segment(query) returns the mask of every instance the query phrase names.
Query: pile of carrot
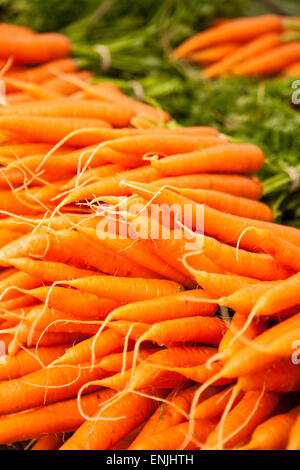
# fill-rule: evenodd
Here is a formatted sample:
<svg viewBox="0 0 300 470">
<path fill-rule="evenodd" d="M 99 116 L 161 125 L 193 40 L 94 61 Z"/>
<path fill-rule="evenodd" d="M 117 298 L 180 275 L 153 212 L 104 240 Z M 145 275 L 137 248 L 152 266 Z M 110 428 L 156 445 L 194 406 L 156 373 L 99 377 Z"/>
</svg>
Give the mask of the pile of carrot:
<svg viewBox="0 0 300 470">
<path fill-rule="evenodd" d="M 265 155 L 254 145 L 234 142 L 211 127 L 168 127 L 169 115 L 161 110 L 129 98 L 110 82 L 94 85 L 88 72 L 78 70 L 75 62 L 63 54 L 42 64 L 39 53 L 28 66 L 22 48 L 5 59 L 0 73 L 7 89 L 6 102 L 0 109 L 0 347 L 0 445 L 27 442 L 26 449 L 38 450 L 121 449 L 138 450 L 205 449 L 300 449 L 300 368 L 299 364 L 300 316 L 299 286 L 300 282 L 300 230 L 274 223 L 271 209 L 261 201 L 262 185 L 254 175 L 263 165 Z M 51 40 L 46 40 L 43 52 L 48 59 L 52 53 Z M 16 29 L 21 36 L 34 33 Z M 8 26 L 4 36 L 11 40 Z"/>
<path fill-rule="evenodd" d="M 201 76 L 206 79 L 210 79 L 220 76 L 249 76 L 256 75 L 267 76 L 280 74 L 284 76 L 300 76 L 300 48 L 299 19 L 282 17 L 275 15 L 263 15 L 257 17 L 222 20 L 212 27 L 184 41 L 173 53 L 173 57 L 177 59 L 184 58 L 201 67 Z"/>
</svg>

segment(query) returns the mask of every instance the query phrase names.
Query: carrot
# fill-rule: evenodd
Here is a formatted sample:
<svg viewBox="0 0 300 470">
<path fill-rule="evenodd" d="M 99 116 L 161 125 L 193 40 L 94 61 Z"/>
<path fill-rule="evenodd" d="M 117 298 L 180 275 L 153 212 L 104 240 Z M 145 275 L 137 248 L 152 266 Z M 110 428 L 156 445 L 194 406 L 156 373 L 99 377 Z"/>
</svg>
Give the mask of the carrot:
<svg viewBox="0 0 300 470">
<path fill-rule="evenodd" d="M 280 17 L 275 15 L 263 15 L 258 17 L 248 18 L 242 18 L 225 23 L 200 33 L 182 43 L 173 53 L 176 58 L 182 57 L 198 49 L 226 42 L 249 40 L 269 32 L 276 32 L 281 30 L 282 26 L 282 21 Z"/>
<path fill-rule="evenodd" d="M 193 414 L 194 419 L 208 420 L 217 418 L 217 417 L 221 416 L 225 409 L 227 404 L 231 397 L 231 393 L 228 393 L 233 389 L 229 388 L 226 388 L 210 397 L 203 399 L 197 406 Z M 237 396 L 234 401 L 234 405 L 238 403 L 242 396 L 242 391 Z M 203 394 L 207 393 L 208 388 Z"/>
<path fill-rule="evenodd" d="M 54 450 L 58 450 L 61 446 L 63 443 L 63 435 L 61 434 L 54 434 L 50 435 L 46 435 L 39 438 L 38 440 L 30 450 L 37 451 L 42 451 L 49 450 L 47 451 Z"/>
<path fill-rule="evenodd" d="M 10 230 L 2 229 L 0 231 L 0 248 L 1 248 L 11 242 L 19 238 L 22 234 L 21 232 L 14 231 Z"/>
<path fill-rule="evenodd" d="M 277 360 L 284 357 L 288 358 L 296 351 L 293 348 L 293 342 L 299 339 L 299 323 L 300 313 L 270 328 L 251 341 L 251 346 L 246 346 L 234 355 L 225 365 L 222 371 L 223 377 L 239 377 L 253 373 L 263 369 Z"/>
<path fill-rule="evenodd" d="M 149 436 L 134 447 L 134 450 L 174 450 L 181 449 L 184 444 L 184 450 L 195 450 L 199 448 L 199 444 L 205 441 L 209 435 L 214 429 L 216 425 L 216 421 L 200 420 L 195 420 L 192 438 L 187 440 L 187 436 L 189 428 L 189 423 L 186 422 L 173 426 L 166 431 L 160 432 Z"/>
<path fill-rule="evenodd" d="M 228 296 L 235 293 L 237 291 L 246 286 L 251 285 L 256 283 L 256 279 L 235 275 L 231 275 L 227 274 L 225 275 L 217 273 L 210 273 L 203 271 L 196 271 L 194 275 L 198 283 L 206 292 L 215 297 L 219 297 Z"/>
<path fill-rule="evenodd" d="M 53 206 L 52 199 L 54 197 L 59 193 L 60 183 L 53 183 L 40 187 L 36 187 L 20 191 L 14 192 L 10 190 L 0 190 L 0 216 L 2 217 L 8 213 L 18 215 L 37 215 L 38 213 L 43 212 Z"/>
<path fill-rule="evenodd" d="M 205 226 L 205 232 L 210 235 L 229 243 L 236 244 L 239 240 L 241 248 L 251 249 L 255 249 L 257 242 L 255 232 L 248 231 L 241 236 L 245 229 L 249 227 L 262 228 L 269 230 L 278 236 L 284 238 L 294 244 L 300 245 L 300 231 L 291 227 L 282 226 L 268 222 L 254 220 L 223 213 L 207 206 L 203 206 Z M 199 208 L 196 203 L 185 197 L 165 188 L 160 188 L 159 192 L 154 185 L 137 182 L 135 182 L 132 191 L 148 200 L 154 198 L 154 202 L 159 203 L 165 203 L 169 205 L 177 205 L 183 209 L 187 206 L 184 211 L 185 217 L 185 224 L 193 228 L 197 224 Z M 124 183 L 129 186 L 130 183 Z"/>
<path fill-rule="evenodd" d="M 1 417 L 0 438 L 0 442 L 4 444 L 16 441 L 21 441 L 43 436 L 48 433 L 73 432 L 85 421 L 78 408 L 77 397 L 26 411 L 14 414 L 5 415 Z M 112 398 L 115 393 L 110 390 L 105 390 L 87 394 L 81 398 L 81 405 L 82 409 L 86 415 L 91 415 L 96 412 L 99 406 L 103 403 Z"/>
<path fill-rule="evenodd" d="M 128 385 L 130 390 L 136 390 L 148 386 L 160 386 L 169 379 L 175 381 L 182 380 L 182 376 L 189 378 L 186 372 L 197 368 L 204 367 L 206 362 L 216 352 L 215 348 L 207 347 L 179 346 L 170 346 L 169 348 L 158 352 L 147 358 L 147 360 L 137 366 L 133 372 L 129 371 L 129 380 Z M 102 384 L 111 384 L 108 386 L 113 386 L 114 381 L 117 387 L 121 387 L 120 383 L 116 380 L 121 374 L 116 375 L 103 380 Z M 206 376 L 209 371 L 206 368 Z M 123 378 L 123 382 L 127 382 Z"/>
<path fill-rule="evenodd" d="M 175 390 L 171 391 L 167 398 L 166 404 L 162 403 L 149 419 L 141 431 L 131 445 L 130 444 L 129 450 L 137 450 L 147 445 L 152 436 L 163 433 L 169 432 L 171 428 L 185 421 L 185 416 L 188 412 L 190 407 L 190 403 L 195 392 L 195 386 L 194 386 L 181 390 Z M 213 394 L 217 389 L 214 387 L 210 387 L 204 394 L 202 398 L 203 400 Z"/>
<path fill-rule="evenodd" d="M 288 442 L 288 436 L 295 423 L 300 410 L 299 407 L 294 408 L 287 413 L 275 415 L 259 425 L 255 430 L 251 437 L 250 442 L 241 448 L 241 450 L 285 450 Z"/>
<path fill-rule="evenodd" d="M 59 99 L 60 95 L 54 92 L 44 88 L 41 84 L 30 83 L 25 81 L 24 82 L 10 77 L 5 77 L 5 83 L 15 88 L 16 89 L 26 93 L 34 99 L 41 100 L 45 100 L 46 102 Z M 29 104 L 27 103 L 23 104 L 17 104 L 7 107 L 1 107 L 1 115 L 22 115 L 22 111 L 18 109 Z M 9 111 L 12 109 L 16 111 L 15 113 Z M 37 104 L 34 100 L 33 105 Z M 30 108 L 32 103 L 29 103 Z M 25 111 L 23 114 L 26 115 Z"/>
<path fill-rule="evenodd" d="M 68 285 L 97 296 L 111 298 L 123 302 L 129 302 L 149 299 L 174 294 L 182 289 L 181 285 L 173 281 L 152 279 L 132 278 L 133 279 L 117 276 L 102 276 L 98 275 L 74 280 L 68 282 Z"/>
<path fill-rule="evenodd" d="M 237 42 L 230 43 L 226 43 L 209 47 L 208 48 L 191 53 L 188 55 L 188 59 L 197 64 L 208 65 L 222 60 L 241 47 L 242 47 L 242 44 Z"/>
<path fill-rule="evenodd" d="M 2 59 L 6 59 L 13 55 L 15 63 L 25 64 L 32 63 L 40 63 L 65 57 L 69 55 L 70 51 L 70 43 L 67 37 L 62 35 L 53 33 L 34 35 L 24 35 L 21 37 L 18 35 L 7 35 L 0 32 L 0 46 L 1 50 L 0 57 Z"/>
<path fill-rule="evenodd" d="M 211 190 L 173 188 L 179 193 L 200 204 L 205 204 L 215 209 L 235 215 L 252 219 L 264 220 L 271 222 L 273 219 L 273 212 L 266 204 L 246 198 Z"/>
<path fill-rule="evenodd" d="M 1 300 L 9 300 L 18 296 L 21 295 L 19 289 L 33 289 L 41 285 L 41 280 L 33 277 L 25 273 L 21 272 L 15 272 L 0 281 L 0 290 Z"/>
<path fill-rule="evenodd" d="M 153 184 L 160 187 L 167 185 L 184 189 L 205 189 L 223 192 L 237 196 L 253 199 L 259 199 L 262 194 L 262 183 L 255 177 L 250 177 L 232 174 L 194 174 L 192 175 L 188 175 L 173 177 L 163 178 L 154 182 Z"/>
<path fill-rule="evenodd" d="M 0 152 L 1 156 L 5 156 L 15 158 L 17 154 L 19 159 L 23 157 L 37 155 L 41 153 L 46 153 L 51 150 L 51 146 L 46 144 L 26 143 L 28 144 L 11 145 L 7 145 L 1 146 Z"/>
<path fill-rule="evenodd" d="M 79 184 L 80 186 L 90 184 L 97 181 L 101 181 L 105 177 L 113 176 L 118 173 L 124 171 L 124 168 L 119 165 L 115 164 L 108 164 L 104 165 L 90 169 L 79 175 L 77 175 L 70 179 L 68 183 L 64 187 L 65 190 L 76 188 Z"/>
<path fill-rule="evenodd" d="M 7 355 L 1 358 L 0 376 L 0 380 L 10 380 L 18 378 L 31 373 L 41 368 L 41 364 L 48 365 L 56 359 L 63 355 L 67 347 L 63 345 L 62 346 L 44 347 L 39 347 L 37 356 L 35 349 L 22 350 L 18 352 L 14 357 Z"/>
<path fill-rule="evenodd" d="M 252 321 L 245 331 L 244 331 L 242 336 L 235 340 L 234 339 L 236 333 L 240 331 L 244 326 L 247 320 L 247 316 L 239 313 L 240 312 L 235 312 L 232 318 L 231 324 L 229 328 L 220 342 L 219 347 L 219 359 L 225 361 L 231 357 L 240 350 L 244 348 L 245 342 L 247 343 L 258 336 L 265 331 L 268 325 L 265 321 L 256 320 Z"/>
<path fill-rule="evenodd" d="M 286 269 L 276 262 L 271 256 L 260 253 L 252 253 L 248 251 L 240 249 L 238 251 L 238 256 L 236 249 L 230 246 L 220 242 L 210 237 L 202 236 L 204 237 L 199 238 L 199 248 L 202 248 L 204 254 L 208 257 L 220 267 L 226 269 L 235 274 L 261 280 L 268 281 L 287 278 L 293 272 Z M 260 272 L 257 271 L 257 265 L 260 265 Z"/>
<path fill-rule="evenodd" d="M 17 162 L 12 162 L 7 166 L 5 170 L 8 175 L 8 179 L 11 178 L 9 171 L 15 168 L 19 168 L 26 173 L 30 170 L 36 172 L 40 169 L 43 169 L 46 174 L 53 177 L 57 180 L 59 176 L 62 178 L 68 173 L 73 174 L 77 172 L 79 163 L 83 167 L 87 165 L 92 168 L 112 162 L 123 164 L 126 167 L 130 167 L 130 162 L 125 154 L 118 153 L 108 148 L 98 148 L 98 146 L 90 146 L 90 147 L 70 152 L 65 152 L 62 159 L 60 155 L 55 155 L 51 154 L 50 156 L 40 155 L 30 156 Z"/>
<path fill-rule="evenodd" d="M 79 89 L 76 85 L 58 78 L 54 77 L 55 78 L 50 78 L 44 82 L 43 81 L 43 86 L 48 89 L 57 93 L 59 93 L 65 96 L 68 96 L 74 93 Z M 89 72 L 84 70 L 76 73 L 70 74 L 69 75 L 69 76 L 81 79 L 87 81 L 92 78 L 92 74 Z"/>
<path fill-rule="evenodd" d="M 200 290 L 193 290 L 191 291 L 183 292 L 151 299 L 131 303 L 117 308 L 113 313 L 113 319 L 120 320 L 124 320 L 136 322 L 142 322 L 151 324 L 168 320 L 201 315 L 202 316 L 212 316 L 216 311 L 216 305 L 211 303 L 199 302 L 199 300 L 205 300 L 208 296 Z"/>
<path fill-rule="evenodd" d="M 122 255 L 132 261 L 140 264 L 156 273 L 159 276 L 178 282 L 187 287 L 192 287 L 193 283 L 185 276 L 170 266 L 157 256 L 154 250 L 152 251 L 149 250 L 149 245 L 141 240 L 136 240 L 133 245 L 132 240 L 127 238 L 114 235 L 111 239 L 108 234 L 97 229 L 95 230 L 88 228 L 78 226 L 78 230 L 84 233 L 94 239 L 96 239 L 109 249 L 118 253 L 122 253 Z"/>
<path fill-rule="evenodd" d="M 27 409 L 67 399 L 75 396 L 82 385 L 89 381 L 100 379 L 105 377 L 106 373 L 97 366 L 92 370 L 87 363 L 86 365 L 75 367 L 66 365 L 62 366 L 54 366 L 34 372 L 21 378 L 3 382 L 0 383 L 0 394 L 3 398 L 1 401 L 0 410 L 1 414 L 21 411 Z"/>
<path fill-rule="evenodd" d="M 124 341 L 122 337 L 113 330 L 107 329 L 97 338 L 97 342 L 95 344 L 95 354 L 98 359 L 112 353 L 116 351 L 120 351 L 122 347 Z M 94 337 L 90 337 L 92 338 L 87 339 L 68 349 L 67 350 L 64 355 L 59 358 L 56 362 L 58 364 L 78 364 L 83 363 L 89 360 L 91 356 L 91 348 L 93 343 Z"/>
<path fill-rule="evenodd" d="M 258 54 L 260 54 L 280 45 L 284 42 L 284 37 L 277 33 L 268 33 L 260 36 L 247 43 L 244 45 L 240 45 L 240 47 L 233 50 L 233 52 L 227 55 L 218 62 L 208 67 L 204 70 L 203 75 L 206 78 L 212 78 L 222 74 L 232 69 L 233 66 L 243 61 L 250 59 Z"/>
<path fill-rule="evenodd" d="M 155 159 L 151 160 L 151 165 L 163 174 L 170 176 L 177 176 L 190 173 L 198 173 L 202 172 L 207 173 L 213 172 L 218 173 L 231 173 L 235 172 L 240 173 L 250 173 L 258 171 L 262 167 L 264 160 L 264 156 L 261 150 L 256 146 L 248 144 L 234 144 L 227 143 L 224 145 L 219 145 L 215 144 L 213 147 L 202 150 L 189 153 L 174 155 L 159 160 Z"/>
<path fill-rule="evenodd" d="M 41 83 L 53 78 L 53 72 L 58 71 L 68 73 L 72 73 L 77 71 L 77 64 L 73 59 L 69 58 L 64 58 L 47 62 L 44 64 L 15 73 L 13 77 L 18 80 L 31 82 L 36 83 Z M 12 91 L 9 88 L 8 91 Z"/>
<path fill-rule="evenodd" d="M 226 327 L 223 321 L 217 318 L 206 317 L 202 317 L 190 317 L 164 321 L 151 326 L 145 334 L 140 338 L 140 342 L 147 340 L 151 340 L 160 345 L 164 344 L 165 341 L 184 342 L 196 342 L 213 345 L 218 345 L 226 330 Z"/>
<path fill-rule="evenodd" d="M 24 26 L 12 24 L 4 23 L 0 23 L 0 34 L 4 33 L 10 35 L 17 35 L 24 36 L 36 34 L 35 31 L 30 28 Z"/>
<path fill-rule="evenodd" d="M 102 83 L 95 85 L 87 84 L 81 80 L 73 80 L 65 74 L 59 74 L 63 79 L 70 81 L 80 87 L 84 92 L 82 96 L 86 99 L 91 98 L 114 103 L 120 103 L 133 110 L 135 114 L 142 115 L 153 119 L 159 121 L 165 122 L 169 120 L 170 116 L 166 112 L 142 102 L 134 100 L 124 94 L 114 85 L 110 83 Z"/>
<path fill-rule="evenodd" d="M 177 269 L 190 275 L 195 280 L 195 273 L 198 270 L 203 270 L 209 273 L 224 273 L 224 270 L 220 267 L 203 253 L 198 253 L 194 256 L 192 251 L 188 249 L 186 240 L 171 240 L 153 240 L 153 242 L 157 248 L 160 255 L 165 261 L 169 261 L 171 265 L 174 265 Z M 189 250 L 191 255 L 189 258 L 189 265 L 191 269 L 188 270 L 184 261 L 184 257 L 187 253 Z"/>
<path fill-rule="evenodd" d="M 152 399 L 134 394 L 128 393 L 110 404 L 97 419 L 97 413 L 94 415 L 95 421 L 86 421 L 75 433 L 61 448 L 61 450 L 106 450 L 111 448 L 120 440 L 128 434 L 141 423 L 154 411 L 155 403 Z M 124 420 L 120 421 L 120 416 L 125 416 Z"/>
<path fill-rule="evenodd" d="M 153 273 L 132 263 L 128 260 L 120 255 L 111 252 L 101 247 L 101 245 L 72 230 L 61 230 L 54 233 L 47 233 L 43 231 L 37 231 L 33 234 L 26 234 L 15 242 L 13 242 L 0 250 L 0 264 L 5 265 L 9 264 L 8 259 L 29 256 L 46 260 L 60 262 L 67 264 L 74 264 L 79 267 L 92 267 L 100 270 L 108 274 L 138 277 L 136 276 L 152 278 L 155 277 Z M 72 246 L 77 246 L 76 250 L 72 250 Z"/>
<path fill-rule="evenodd" d="M 149 328 L 149 325 L 145 323 L 139 322 L 134 322 L 123 320 L 119 320 L 117 321 L 108 322 L 108 325 L 107 323 L 108 328 L 112 329 L 120 335 L 136 341 L 145 333 L 146 333 Z M 100 329 L 98 332 L 98 336 L 100 334 L 99 333 Z M 101 333 L 102 335 L 102 330 Z"/>
<path fill-rule="evenodd" d="M 106 144 L 107 145 L 114 150 L 131 154 L 135 154 L 138 156 L 142 156 L 149 153 L 163 155 L 172 155 L 175 153 L 187 152 L 212 147 L 223 144 L 229 145 L 224 137 L 214 136 L 201 136 L 178 133 L 173 130 L 167 133 L 155 130 L 155 132 L 148 133 L 144 130 L 142 135 L 134 135 L 117 139 Z"/>
<path fill-rule="evenodd" d="M 298 286 L 300 282 L 300 273 L 298 273 L 285 280 L 280 283 L 276 284 L 268 290 L 263 293 L 258 299 L 251 313 L 252 316 L 260 316 L 267 312 L 269 316 L 271 316 L 281 311 L 281 310 L 293 307 L 299 304 L 299 298 L 297 294 Z"/>
<path fill-rule="evenodd" d="M 131 368 L 133 364 L 134 356 L 134 352 L 133 350 L 126 353 L 124 358 L 124 352 L 117 353 L 113 353 L 104 357 L 104 358 L 100 360 L 99 365 L 102 368 L 107 371 L 116 373 L 121 371 L 123 366 L 123 361 L 125 361 L 125 371 Z M 154 348 L 151 348 L 140 349 L 139 356 L 137 360 L 137 364 L 142 362 L 146 359 L 152 354 L 158 351 L 160 349 L 152 347 Z"/>
<path fill-rule="evenodd" d="M 0 117 L 0 125 L 2 129 L 9 131 L 13 130 L 28 140 L 47 143 L 57 143 L 72 132 L 82 130 L 82 134 L 69 140 L 69 143 L 78 146 L 90 145 L 98 141 L 97 136 L 96 138 L 97 128 L 108 128 L 111 126 L 105 121 L 92 119 L 66 118 L 37 117 L 33 116 L 6 116 L 4 117 Z M 91 128 L 95 129 L 96 133 L 92 134 L 85 130 Z"/>
<path fill-rule="evenodd" d="M 120 306 L 120 302 L 119 301 L 107 298 L 99 298 L 95 295 L 86 292 L 55 286 L 56 287 L 41 287 L 40 288 L 28 291 L 28 295 L 38 298 L 40 301 L 48 303 L 50 307 L 73 315 L 76 317 L 91 319 L 104 319 L 109 312 Z"/>
<path fill-rule="evenodd" d="M 221 434 L 222 441 L 219 443 L 220 424 L 218 424 L 214 431 L 208 436 L 205 446 L 207 448 L 225 447 L 226 448 L 231 447 L 231 448 L 251 435 L 254 429 L 262 422 L 270 416 L 276 407 L 280 399 L 281 395 L 276 393 L 270 392 L 251 391 L 246 393 L 245 395 L 227 416 L 224 422 Z"/>
<path fill-rule="evenodd" d="M 106 121 L 115 127 L 125 127 L 128 125 L 133 114 L 130 110 L 121 106 L 108 103 L 100 103 L 97 101 L 81 101 L 77 102 L 69 99 L 55 99 L 56 92 L 48 91 L 46 93 L 53 93 L 54 99 L 51 104 L 46 101 L 42 101 L 5 107 L 1 108 L 0 115 L 6 116 L 9 115 L 21 115 L 44 117 L 62 117 L 79 118 L 98 119 Z M 12 80 L 8 80 L 8 83 L 16 83 Z"/>
<path fill-rule="evenodd" d="M 300 75 L 300 62 L 298 61 L 294 63 L 293 63 L 287 67 L 283 70 L 283 75 L 285 76 L 289 76 L 294 77 L 292 76 L 299 77 Z"/>
<path fill-rule="evenodd" d="M 240 76 L 258 74 L 272 74 L 280 71 L 292 63 L 298 61 L 300 57 L 299 49 L 300 41 L 295 41 L 287 44 L 281 45 L 273 49 L 262 54 L 257 57 L 247 61 L 246 63 L 242 63 L 235 67 L 233 71 L 236 75 Z"/>
<path fill-rule="evenodd" d="M 5 301 L 0 302 L 0 308 L 4 310 L 13 311 L 17 309 L 24 308 L 35 305 L 37 302 L 37 300 L 24 294 L 24 296 L 20 295 L 19 297 Z"/>
<path fill-rule="evenodd" d="M 160 176 L 159 172 L 149 166 L 144 167 L 139 167 L 132 170 L 125 171 L 113 176 L 104 179 L 96 183 L 90 184 L 82 188 L 79 188 L 75 190 L 67 196 L 63 200 L 58 206 L 57 210 L 66 205 L 76 202 L 88 199 L 92 199 L 96 196 L 115 195 L 126 195 L 130 194 L 130 190 L 128 188 L 120 186 L 120 182 L 124 180 L 134 179 L 136 181 L 152 181 L 156 179 Z"/>
<path fill-rule="evenodd" d="M 94 273 L 91 271 L 82 269 L 72 266 L 61 263 L 58 263 L 49 261 L 47 262 L 35 260 L 28 258 L 19 258 L 15 259 L 9 259 L 10 264 L 14 266 L 19 270 L 31 276 L 42 280 L 46 282 L 53 282 L 66 280 L 66 281 L 87 276 L 90 276 Z"/>
<path fill-rule="evenodd" d="M 298 272 L 300 268 L 300 262 L 299 251 L 298 247 L 282 238 L 279 237 L 267 230 L 259 229 L 255 229 L 255 234 L 259 248 L 263 251 L 269 254 L 274 257 L 277 261 L 281 263 L 285 266 Z"/>
<path fill-rule="evenodd" d="M 271 391 L 287 393 L 300 390 L 300 373 L 298 365 L 293 364 L 290 359 L 284 359 L 273 363 L 270 367 L 269 367 L 260 371 L 241 377 L 238 382 L 241 389 L 245 390 L 254 390 L 263 388 L 264 386 L 266 390 Z"/>
</svg>

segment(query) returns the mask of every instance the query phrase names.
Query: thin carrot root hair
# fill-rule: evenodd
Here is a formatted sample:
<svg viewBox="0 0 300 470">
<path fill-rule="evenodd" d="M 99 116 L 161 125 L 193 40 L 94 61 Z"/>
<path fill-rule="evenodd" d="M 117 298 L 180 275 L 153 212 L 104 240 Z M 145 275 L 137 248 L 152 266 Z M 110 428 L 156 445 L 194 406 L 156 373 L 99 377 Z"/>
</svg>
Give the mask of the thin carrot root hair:
<svg viewBox="0 0 300 470">
<path fill-rule="evenodd" d="M 230 398 L 221 417 L 219 424 L 218 435 L 218 443 L 217 448 L 221 450 L 223 449 L 223 438 L 224 426 L 226 419 L 234 404 L 234 402 L 237 397 L 240 390 L 238 384 L 233 387 Z"/>
<path fill-rule="evenodd" d="M 9 56 L 5 63 L 1 68 L 0 73 L 0 77 L 2 77 L 10 70 L 14 63 L 14 58 L 13 56 Z"/>
<path fill-rule="evenodd" d="M 248 226 L 250 227 L 245 228 L 240 235 L 237 241 L 236 248 L 236 259 L 238 262 L 239 258 L 239 249 L 241 241 L 246 232 L 252 230 L 257 230 L 257 228 L 253 226 Z"/>
</svg>

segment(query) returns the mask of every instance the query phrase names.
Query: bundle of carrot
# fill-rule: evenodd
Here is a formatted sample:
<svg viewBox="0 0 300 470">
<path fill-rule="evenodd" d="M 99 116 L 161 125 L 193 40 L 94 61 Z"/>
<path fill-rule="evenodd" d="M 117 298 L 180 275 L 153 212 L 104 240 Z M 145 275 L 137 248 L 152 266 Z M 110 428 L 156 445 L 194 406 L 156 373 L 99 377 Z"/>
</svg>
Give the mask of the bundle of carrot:
<svg viewBox="0 0 300 470">
<path fill-rule="evenodd" d="M 300 411 L 299 407 L 300 373 L 298 353 L 300 331 L 299 268 L 300 230 L 272 223 L 272 211 L 259 200 L 263 186 L 253 174 L 263 166 L 264 156 L 258 147 L 244 143 L 237 144 L 210 127 L 171 127 L 167 113 L 129 98 L 111 83 L 92 85 L 86 72 L 79 72 L 71 58 L 53 58 L 51 62 L 25 69 L 20 50 L 21 68 L 11 55 L 3 58 L 2 78 L 7 88 L 6 104 L 0 107 L 1 146 L 0 151 L 0 267 L 0 445 L 29 441 L 25 448 L 34 450 L 119 449 L 300 449 Z"/>
<path fill-rule="evenodd" d="M 183 42 L 173 53 L 174 58 L 185 58 L 203 68 L 201 74 L 203 78 L 209 79 L 225 75 L 245 76 L 258 75 L 266 76 L 270 75 L 299 76 L 300 70 L 300 47 L 299 20 L 273 15 L 264 15 L 255 17 L 221 21 L 217 25 L 197 34 Z"/>
</svg>

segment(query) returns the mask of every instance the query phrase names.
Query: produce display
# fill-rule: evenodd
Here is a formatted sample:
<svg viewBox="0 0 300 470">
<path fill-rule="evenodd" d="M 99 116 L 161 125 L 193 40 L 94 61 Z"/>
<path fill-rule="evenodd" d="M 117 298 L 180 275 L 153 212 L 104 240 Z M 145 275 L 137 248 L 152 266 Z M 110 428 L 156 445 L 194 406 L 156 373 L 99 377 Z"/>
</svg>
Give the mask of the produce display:
<svg viewBox="0 0 300 470">
<path fill-rule="evenodd" d="M 206 122 L 182 127 L 171 113 L 150 100 L 139 100 L 123 92 L 122 83 L 104 76 L 100 82 L 88 66 L 71 56 L 72 41 L 61 33 L 38 33 L 26 26 L 0 22 L 0 78 L 2 85 L 0 116 L 0 445 L 7 448 L 38 450 L 300 450 L 300 322 L 298 286 L 300 282 L 300 229 L 275 222 L 276 211 L 262 195 L 279 195 L 297 183 L 297 164 L 291 170 L 265 177 L 273 160 L 252 139 L 232 137 Z M 282 40 L 283 17 L 272 15 L 245 19 L 224 20 L 178 47 L 172 54 L 180 57 L 208 47 L 224 55 L 233 53 L 232 41 L 265 42 L 264 33 Z"/>
</svg>

